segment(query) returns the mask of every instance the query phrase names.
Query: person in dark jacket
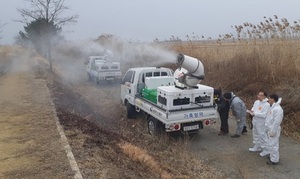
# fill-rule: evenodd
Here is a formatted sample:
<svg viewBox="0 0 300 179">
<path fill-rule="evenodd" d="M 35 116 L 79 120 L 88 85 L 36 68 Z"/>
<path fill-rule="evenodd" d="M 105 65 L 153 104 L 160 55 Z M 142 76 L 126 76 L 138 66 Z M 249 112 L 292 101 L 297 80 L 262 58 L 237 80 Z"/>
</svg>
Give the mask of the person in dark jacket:
<svg viewBox="0 0 300 179">
<path fill-rule="evenodd" d="M 228 101 L 224 100 L 221 89 L 215 89 L 214 91 L 215 101 L 220 118 L 221 122 L 220 131 L 218 134 L 219 135 L 225 135 L 229 133 L 229 129 L 228 122 L 229 112 L 230 106 Z"/>
</svg>

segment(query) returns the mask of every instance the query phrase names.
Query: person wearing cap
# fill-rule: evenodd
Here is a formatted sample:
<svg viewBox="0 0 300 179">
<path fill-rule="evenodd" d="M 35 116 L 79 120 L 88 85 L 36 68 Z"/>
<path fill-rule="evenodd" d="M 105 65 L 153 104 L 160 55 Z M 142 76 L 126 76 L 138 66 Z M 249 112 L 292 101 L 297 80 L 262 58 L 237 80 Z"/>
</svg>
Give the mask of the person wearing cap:
<svg viewBox="0 0 300 179">
<path fill-rule="evenodd" d="M 266 145 L 267 147 L 268 148 L 259 154 L 262 156 L 270 155 L 269 160 L 268 162 L 267 160 L 267 164 L 272 165 L 276 165 L 279 161 L 279 139 L 281 131 L 281 126 L 280 126 L 283 119 L 283 110 L 281 106 L 280 107 L 281 98 L 279 98 L 277 94 L 271 94 L 269 97 L 268 101 L 271 106 L 266 118 L 265 126 L 268 139 Z"/>
<path fill-rule="evenodd" d="M 223 96 L 222 95 L 222 90 L 219 88 L 214 90 L 215 102 L 217 104 L 217 108 L 220 118 L 221 121 L 220 132 L 217 134 L 221 136 L 224 135 L 225 135 L 229 133 L 228 119 L 229 115 L 229 108 L 230 110 L 229 102 L 224 100 Z"/>
<path fill-rule="evenodd" d="M 231 110 L 232 110 L 232 113 L 236 119 L 237 123 L 236 132 L 233 136 L 230 137 L 235 138 L 239 138 L 242 133 L 246 124 L 246 112 L 247 110 L 244 102 L 232 92 L 226 92 L 228 93 L 224 93 L 223 96 L 225 100 L 225 101 L 229 101 Z"/>
<path fill-rule="evenodd" d="M 254 147 L 250 148 L 249 147 L 249 151 L 254 152 L 261 151 L 265 148 L 264 144 L 265 145 L 267 141 L 267 136 L 265 130 L 265 125 L 267 114 L 268 113 L 270 108 L 270 104 L 268 102 L 267 93 L 262 90 L 260 90 L 257 96 L 257 100 L 255 101 L 253 106 L 251 109 L 251 111 L 247 110 L 248 114 L 249 112 L 251 116 L 253 116 L 252 122 L 253 126 L 252 132 Z"/>
</svg>

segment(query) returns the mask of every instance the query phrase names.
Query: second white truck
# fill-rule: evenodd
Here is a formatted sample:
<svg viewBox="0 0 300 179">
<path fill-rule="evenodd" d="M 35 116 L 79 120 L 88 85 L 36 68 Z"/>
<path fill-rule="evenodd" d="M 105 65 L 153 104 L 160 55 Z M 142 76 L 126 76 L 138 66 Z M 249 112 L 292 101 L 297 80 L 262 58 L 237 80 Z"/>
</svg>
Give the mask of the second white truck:
<svg viewBox="0 0 300 179">
<path fill-rule="evenodd" d="M 108 81 L 113 81 L 115 82 L 120 80 L 122 76 L 122 74 L 120 68 L 120 63 L 114 61 L 112 56 L 110 55 L 104 54 L 106 55 L 98 56 L 89 56 L 85 61 L 87 76 L 87 77 L 89 81 L 93 81 L 98 84 L 98 83 L 102 83 Z"/>
<path fill-rule="evenodd" d="M 127 118 L 132 118 L 136 113 L 143 112 L 147 117 L 148 130 L 150 134 L 155 135 L 163 131 L 170 132 L 177 131 L 181 131 L 185 133 L 193 133 L 198 131 L 203 128 L 203 126 L 213 124 L 218 117 L 218 114 L 213 100 L 214 88 L 207 86 L 198 84 L 204 77 L 204 69 L 202 64 L 198 59 L 184 55 L 179 54 L 177 61 L 180 68 L 176 70 L 174 74 L 172 70 L 167 68 L 148 67 L 134 68 L 129 69 L 122 80 L 121 87 L 121 97 L 122 103 L 126 106 Z"/>
</svg>

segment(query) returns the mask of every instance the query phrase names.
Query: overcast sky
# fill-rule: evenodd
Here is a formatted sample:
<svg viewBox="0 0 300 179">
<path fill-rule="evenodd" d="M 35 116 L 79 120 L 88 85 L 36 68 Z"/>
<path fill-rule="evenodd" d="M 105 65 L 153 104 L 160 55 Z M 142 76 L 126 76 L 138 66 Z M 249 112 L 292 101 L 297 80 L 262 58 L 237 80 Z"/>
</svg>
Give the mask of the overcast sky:
<svg viewBox="0 0 300 179">
<path fill-rule="evenodd" d="M 66 11 L 66 15 L 71 14 L 79 14 L 78 24 L 63 27 L 64 34 L 68 40 L 79 40 L 95 38 L 103 33 L 115 35 L 125 40 L 142 41 L 153 41 L 156 37 L 160 40 L 167 40 L 173 35 L 182 39 L 187 35 L 191 36 L 194 35 L 216 38 L 220 34 L 224 34 L 234 32 L 230 25 L 240 25 L 245 22 L 248 22 L 256 24 L 263 20 L 264 16 L 273 18 L 275 14 L 280 18 L 287 18 L 289 21 L 300 20 L 300 0 L 66 0 L 66 4 L 70 7 L 70 10 Z M 24 0 L 0 0 L 0 22 L 7 23 L 2 29 L 0 44 L 10 44 L 14 42 L 14 38 L 23 27 L 25 25 L 12 20 L 21 18 L 16 9 L 25 7 Z"/>
</svg>

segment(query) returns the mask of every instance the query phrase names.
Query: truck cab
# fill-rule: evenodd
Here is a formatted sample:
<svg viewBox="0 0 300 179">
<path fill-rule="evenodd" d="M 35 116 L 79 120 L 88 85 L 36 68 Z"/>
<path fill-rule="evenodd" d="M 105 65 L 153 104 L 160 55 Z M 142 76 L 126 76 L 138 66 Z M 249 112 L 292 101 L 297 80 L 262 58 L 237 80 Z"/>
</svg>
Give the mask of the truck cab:
<svg viewBox="0 0 300 179">
<path fill-rule="evenodd" d="M 123 104 L 126 105 L 126 104 L 129 100 L 131 104 L 135 105 L 135 104 L 134 98 L 137 94 L 138 96 L 142 94 L 142 90 L 145 86 L 147 82 L 146 83 L 146 78 L 157 77 L 173 78 L 173 72 L 171 69 L 159 67 L 143 67 L 139 68 L 132 68 L 127 71 L 123 78 L 121 82 L 121 99 Z M 172 84 L 169 85 L 173 85 L 173 82 Z M 157 84 L 160 85 L 162 84 Z"/>
</svg>

